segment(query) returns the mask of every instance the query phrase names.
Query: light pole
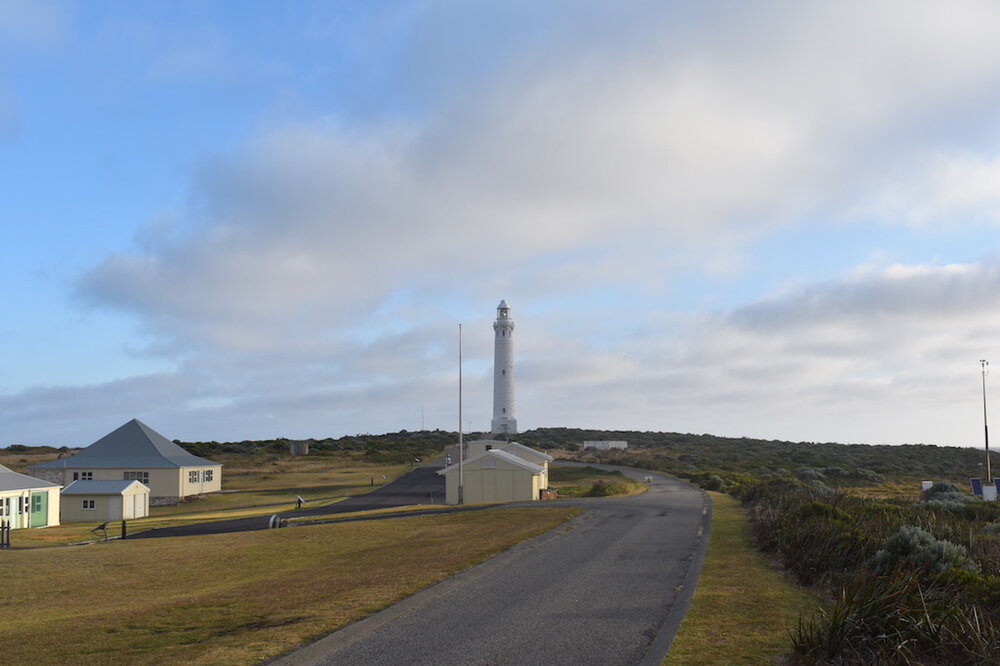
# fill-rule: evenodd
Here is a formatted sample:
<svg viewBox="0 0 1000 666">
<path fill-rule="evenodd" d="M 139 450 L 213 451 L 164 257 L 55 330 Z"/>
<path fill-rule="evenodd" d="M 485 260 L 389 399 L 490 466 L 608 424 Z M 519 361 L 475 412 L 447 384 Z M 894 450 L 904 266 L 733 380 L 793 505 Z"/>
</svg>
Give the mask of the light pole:
<svg viewBox="0 0 1000 666">
<path fill-rule="evenodd" d="M 464 503 L 464 471 L 463 467 L 464 453 L 464 448 L 462 424 L 463 417 L 462 406 L 462 325 L 460 322 L 459 327 L 459 425 L 459 475 L 457 503 L 460 505 Z"/>
<path fill-rule="evenodd" d="M 980 360 L 981 366 L 982 381 L 983 401 L 984 427 L 985 452 L 986 460 L 986 482 L 992 484 L 993 480 L 991 469 L 991 463 L 989 453 L 989 445 L 986 395 L 985 378 L 988 372 L 988 366 L 989 364 L 987 360 Z"/>
</svg>

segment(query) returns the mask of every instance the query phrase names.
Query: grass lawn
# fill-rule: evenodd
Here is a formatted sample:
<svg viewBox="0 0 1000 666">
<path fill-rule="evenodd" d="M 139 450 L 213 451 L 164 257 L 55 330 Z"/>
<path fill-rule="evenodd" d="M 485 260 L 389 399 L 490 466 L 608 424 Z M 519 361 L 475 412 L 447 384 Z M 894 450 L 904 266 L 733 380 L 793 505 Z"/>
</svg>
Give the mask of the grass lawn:
<svg viewBox="0 0 1000 666">
<path fill-rule="evenodd" d="M 151 528 L 277 513 L 296 509 L 296 496 L 304 497 L 306 509 L 319 503 L 328 504 L 356 494 L 368 492 L 375 486 L 389 482 L 410 470 L 408 465 L 367 464 L 361 456 L 255 456 L 243 454 L 224 454 L 217 457 L 217 462 L 223 462 L 223 492 L 204 495 L 172 506 L 150 507 L 150 517 L 128 521 L 128 529 L 132 533 Z M 24 548 L 71 544 L 99 538 L 91 530 L 98 524 L 94 522 L 62 525 L 49 528 L 13 531 L 12 541 L 15 547 Z M 109 534 L 114 537 L 120 534 L 120 522 L 109 525 Z"/>
<path fill-rule="evenodd" d="M 0 595 L 0 636 L 4 663 L 171 664 L 247 664 L 281 654 L 349 623 L 578 514 L 578 509 L 540 507 L 527 509 L 498 509 L 465 513 L 159 540 L 121 541 L 76 548 L 13 550 L 2 554 L 5 582 Z"/>
<path fill-rule="evenodd" d="M 558 466 L 551 466 L 549 472 L 549 487 L 557 489 L 560 497 L 583 497 L 592 492 L 595 484 L 602 484 L 607 495 L 630 495 L 642 492 L 648 489 L 646 485 L 635 481 L 619 471 L 609 471 L 590 466 L 581 467 L 571 466 L 562 467 Z"/>
<path fill-rule="evenodd" d="M 795 626 L 800 615 L 816 609 L 821 602 L 813 595 L 788 581 L 764 560 L 752 543 L 748 524 L 738 501 L 728 495 L 712 492 L 713 507 L 710 539 L 703 569 L 688 612 L 664 662 L 668 666 L 679 666 L 693 664 L 773 664 L 790 652 L 788 631 Z"/>
</svg>

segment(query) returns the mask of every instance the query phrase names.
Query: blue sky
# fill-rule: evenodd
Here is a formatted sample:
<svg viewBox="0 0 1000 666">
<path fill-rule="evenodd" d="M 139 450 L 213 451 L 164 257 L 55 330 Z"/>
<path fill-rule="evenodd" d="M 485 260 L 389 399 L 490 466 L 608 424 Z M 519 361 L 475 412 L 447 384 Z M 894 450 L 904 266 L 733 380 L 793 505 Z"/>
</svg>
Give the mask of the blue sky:
<svg viewBox="0 0 1000 666">
<path fill-rule="evenodd" d="M 326 436 L 457 426 L 457 324 L 464 326 L 466 419 L 474 430 L 488 427 L 491 409 L 492 320 L 500 298 L 509 300 L 517 326 L 518 417 L 522 427 L 561 426 L 697 432 L 794 440 L 979 446 L 982 432 L 980 358 L 993 358 L 1000 329 L 1000 67 L 1000 11 L 990 2 L 793 3 L 535 2 L 74 2 L 6 0 L 0 4 L 0 273 L 5 316 L 0 324 L 0 443 L 85 445 L 136 416 L 170 437 L 191 440 Z"/>
</svg>

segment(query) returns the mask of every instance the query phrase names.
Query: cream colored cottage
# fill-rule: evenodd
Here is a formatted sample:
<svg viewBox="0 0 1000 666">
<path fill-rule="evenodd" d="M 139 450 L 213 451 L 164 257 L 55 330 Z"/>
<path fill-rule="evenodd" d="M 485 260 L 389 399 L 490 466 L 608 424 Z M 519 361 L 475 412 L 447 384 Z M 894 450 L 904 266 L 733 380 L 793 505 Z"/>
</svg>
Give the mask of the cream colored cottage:
<svg viewBox="0 0 1000 666">
<path fill-rule="evenodd" d="M 0 464 L 0 522 L 7 522 L 12 529 L 31 528 L 59 525 L 60 511 L 60 484 L 47 481 L 15 472 Z"/>
<path fill-rule="evenodd" d="M 488 450 L 495 450 L 504 451 L 519 457 L 543 468 L 543 475 L 541 489 L 547 489 L 549 464 L 554 461 L 553 457 L 543 452 L 517 442 L 510 442 L 502 440 L 485 439 L 468 442 L 466 446 L 468 459 L 472 459 Z"/>
<path fill-rule="evenodd" d="M 446 504 L 459 504 L 459 476 L 462 475 L 463 503 L 531 501 L 540 499 L 540 491 L 547 487 L 547 474 L 545 466 L 537 464 L 511 452 L 497 448 L 472 448 L 473 442 L 470 446 L 470 457 L 463 462 L 461 474 L 457 463 L 436 472 L 445 477 Z M 478 453 L 472 453 L 473 450 L 482 450 Z"/>
<path fill-rule="evenodd" d="M 138 481 L 150 489 L 150 505 L 174 504 L 189 496 L 221 491 L 222 464 L 193 455 L 140 421 L 133 419 L 75 455 L 30 466 L 29 470 L 40 478 L 65 486 L 75 481 Z"/>
</svg>

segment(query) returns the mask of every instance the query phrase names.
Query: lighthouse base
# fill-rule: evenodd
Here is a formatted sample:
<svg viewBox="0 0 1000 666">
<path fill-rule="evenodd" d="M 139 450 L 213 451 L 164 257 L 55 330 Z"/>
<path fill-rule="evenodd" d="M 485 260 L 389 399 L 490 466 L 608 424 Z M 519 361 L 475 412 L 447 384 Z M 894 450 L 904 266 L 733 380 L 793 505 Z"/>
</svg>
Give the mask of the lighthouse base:
<svg viewBox="0 0 1000 666">
<path fill-rule="evenodd" d="M 491 434 L 496 435 L 512 435 L 517 434 L 517 422 L 515 418 L 502 417 L 493 419 L 491 423 Z"/>
</svg>

